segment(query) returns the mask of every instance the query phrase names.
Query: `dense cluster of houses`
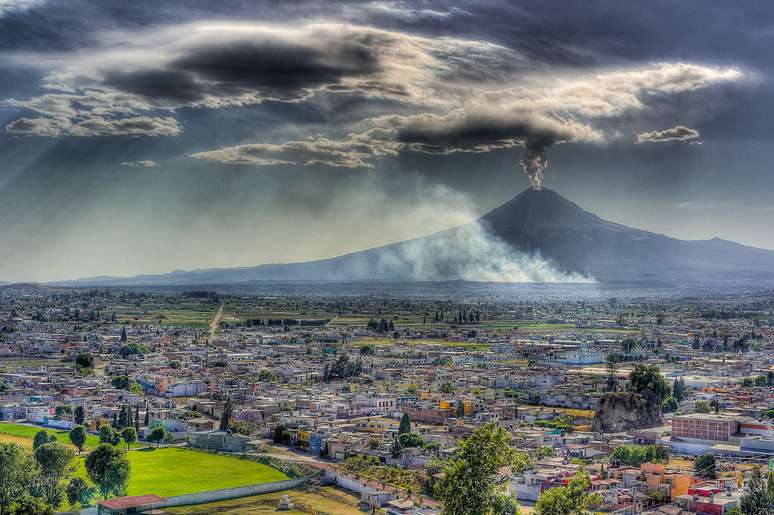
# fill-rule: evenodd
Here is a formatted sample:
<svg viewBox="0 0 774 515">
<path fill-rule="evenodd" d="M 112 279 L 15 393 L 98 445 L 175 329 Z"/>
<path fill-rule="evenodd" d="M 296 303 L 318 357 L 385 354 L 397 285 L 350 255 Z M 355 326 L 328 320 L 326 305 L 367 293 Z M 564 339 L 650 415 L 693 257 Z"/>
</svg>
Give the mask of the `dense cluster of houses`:
<svg viewBox="0 0 774 515">
<path fill-rule="evenodd" d="M 705 481 L 686 468 L 647 462 L 638 467 L 603 465 L 616 446 L 650 443 L 669 447 L 675 455 L 690 457 L 709 452 L 735 463 L 762 462 L 774 455 L 774 420 L 765 416 L 774 402 L 774 389 L 760 378 L 774 378 L 773 332 L 770 325 L 755 324 L 748 319 L 725 319 L 720 323 L 676 310 L 664 319 L 651 308 L 632 307 L 627 321 L 609 315 L 610 305 L 566 305 L 550 314 L 524 309 L 519 316 L 545 322 L 534 330 L 458 324 L 397 328 L 388 335 L 359 325 L 307 324 L 225 324 L 210 334 L 195 326 L 58 321 L 54 309 L 38 315 L 45 300 L 37 296 L 34 310 L 24 308 L 24 299 L 0 311 L 0 380 L 6 386 L 0 396 L 0 418 L 68 429 L 75 423 L 73 407 L 83 407 L 87 426 L 94 431 L 113 420 L 123 405 L 138 413 L 141 436 L 150 426 L 164 425 L 170 440 L 209 450 L 234 453 L 261 452 L 270 440 L 333 467 L 352 456 L 371 456 L 382 464 L 422 471 L 431 461 L 450 456 L 460 441 L 484 423 L 495 422 L 512 432 L 512 445 L 532 457 L 525 471 L 503 471 L 509 490 L 525 503 L 534 502 L 545 489 L 562 486 L 581 466 L 592 473 L 592 488 L 605 499 L 600 511 L 628 514 L 660 509 L 660 513 L 724 513 L 738 504 L 742 479 Z M 669 384 L 682 379 L 689 392 L 660 426 L 607 435 L 590 431 L 598 399 L 609 389 L 610 375 L 622 390 L 633 365 L 640 362 L 657 363 Z M 406 413 L 424 445 L 394 450 L 400 421 Z M 326 377 L 324 369 L 339 360 L 359 363 L 358 375 L 345 379 Z M 230 431 L 219 431 L 226 405 L 232 412 Z M 80 366 L 77 359 L 84 353 L 95 357 L 95 368 Z M 609 354 L 621 354 L 620 364 L 612 368 L 604 362 Z M 711 412 L 697 409 L 697 400 L 713 405 Z M 403 504 L 390 509 L 407 512 L 417 508 Z"/>
</svg>

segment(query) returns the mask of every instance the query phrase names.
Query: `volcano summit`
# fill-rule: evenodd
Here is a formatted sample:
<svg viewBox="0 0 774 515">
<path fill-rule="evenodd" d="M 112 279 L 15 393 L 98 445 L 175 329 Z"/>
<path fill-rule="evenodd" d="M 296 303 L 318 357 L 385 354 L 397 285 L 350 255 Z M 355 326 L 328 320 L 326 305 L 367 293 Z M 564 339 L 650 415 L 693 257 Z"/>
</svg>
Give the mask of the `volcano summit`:
<svg viewBox="0 0 774 515">
<path fill-rule="evenodd" d="M 142 275 L 129 278 L 99 277 L 69 281 L 65 284 L 82 286 L 231 284 L 265 280 L 340 281 L 377 279 L 424 280 L 461 280 L 507 282 L 565 282 L 634 283 L 646 285 L 774 285 L 774 251 L 759 249 L 716 238 L 708 240 L 683 240 L 629 227 L 605 220 L 549 189 L 527 189 L 515 198 L 468 224 L 422 237 L 327 259 L 300 263 L 268 264 L 251 267 L 181 271 L 156 275 Z"/>
</svg>

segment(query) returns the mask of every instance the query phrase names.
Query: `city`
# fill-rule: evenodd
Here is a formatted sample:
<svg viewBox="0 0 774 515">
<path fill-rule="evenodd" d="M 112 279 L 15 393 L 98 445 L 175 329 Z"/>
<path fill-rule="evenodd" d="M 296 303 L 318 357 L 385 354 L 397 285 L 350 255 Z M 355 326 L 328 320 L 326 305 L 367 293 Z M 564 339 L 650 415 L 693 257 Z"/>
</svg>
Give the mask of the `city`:
<svg viewBox="0 0 774 515">
<path fill-rule="evenodd" d="M 774 515 L 774 59 L 774 3 L 703 0 L 0 0 L 0 515 Z"/>
<path fill-rule="evenodd" d="M 102 441 L 129 448 L 130 476 L 117 490 L 142 505 L 165 506 L 165 500 L 201 492 L 300 478 L 292 489 L 222 502 L 228 509 L 278 502 L 283 495 L 342 513 L 356 513 L 358 504 L 397 513 L 436 513 L 448 497 L 442 488 L 444 467 L 468 437 L 494 424 L 506 430 L 515 461 L 497 468 L 498 480 L 526 514 L 541 509 L 541 494 L 578 477 L 590 482 L 586 498 L 596 513 L 727 513 L 740 506 L 744 483 L 774 464 L 774 297 L 723 296 L 713 299 L 630 299 L 580 300 L 481 298 L 405 298 L 366 296 L 248 296 L 199 291 L 176 293 L 13 286 L 2 287 L 0 354 L 0 438 L 32 450 L 43 427 L 53 439 L 71 445 L 73 427 L 84 427 L 88 436 L 74 463 L 85 463 L 84 454 Z M 99 489 L 98 477 L 78 464 L 68 473 L 62 505 L 88 504 L 89 486 L 71 496 L 70 484 L 87 478 Z M 185 509 L 168 508 L 168 513 L 206 513 L 209 504 Z M 651 367 L 659 381 L 641 378 Z M 233 475 L 207 466 L 234 468 Z M 145 454 L 139 446 L 160 447 Z"/>
</svg>

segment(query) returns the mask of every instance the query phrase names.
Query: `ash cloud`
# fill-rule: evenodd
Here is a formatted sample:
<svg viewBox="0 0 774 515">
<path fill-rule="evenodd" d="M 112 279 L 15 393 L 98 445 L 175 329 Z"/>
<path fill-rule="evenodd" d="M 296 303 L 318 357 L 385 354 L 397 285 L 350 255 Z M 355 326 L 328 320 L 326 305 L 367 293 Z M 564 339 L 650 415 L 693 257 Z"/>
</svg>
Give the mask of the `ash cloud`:
<svg viewBox="0 0 774 515">
<path fill-rule="evenodd" d="M 525 173 L 529 178 L 532 189 L 541 189 L 543 180 L 543 171 L 548 165 L 548 161 L 546 157 L 546 151 L 549 144 L 531 143 L 526 146 L 521 160 L 521 164 Z"/>
<path fill-rule="evenodd" d="M 636 143 L 653 143 L 673 141 L 681 141 L 694 140 L 700 137 L 700 134 L 698 130 L 682 125 L 678 125 L 674 127 L 662 130 L 657 130 L 639 133 L 637 134 Z"/>
</svg>

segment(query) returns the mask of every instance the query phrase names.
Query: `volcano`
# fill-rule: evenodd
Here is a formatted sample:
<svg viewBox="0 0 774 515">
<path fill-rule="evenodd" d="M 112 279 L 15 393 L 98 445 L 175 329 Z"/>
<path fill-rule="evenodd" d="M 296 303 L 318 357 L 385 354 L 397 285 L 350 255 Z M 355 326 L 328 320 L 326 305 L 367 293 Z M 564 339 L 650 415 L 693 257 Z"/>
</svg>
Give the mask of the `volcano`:
<svg viewBox="0 0 774 515">
<path fill-rule="evenodd" d="M 531 282 L 571 281 L 575 278 L 589 278 L 601 283 L 631 283 L 661 285 L 774 285 L 774 251 L 755 248 L 716 238 L 708 240 L 683 240 L 629 227 L 605 220 L 549 189 L 529 189 L 470 224 L 418 238 L 327 259 L 300 263 L 268 264 L 250 267 L 179 271 L 156 275 L 142 275 L 129 278 L 99 277 L 56 283 L 75 286 L 186 285 L 229 284 L 256 281 L 344 281 L 378 279 L 439 280 L 463 279 L 497 281 L 500 273 L 516 270 L 517 274 L 508 280 Z M 481 278 L 469 272 L 483 270 Z"/>
<path fill-rule="evenodd" d="M 626 226 L 605 220 L 549 189 L 530 189 L 485 215 L 481 219 L 497 237 L 522 250 L 537 250 L 554 261 L 559 268 L 591 276 L 600 282 L 683 283 L 746 283 L 752 281 L 762 281 L 774 285 L 774 251 L 754 248 L 718 238 L 706 240 L 682 240 Z"/>
</svg>

